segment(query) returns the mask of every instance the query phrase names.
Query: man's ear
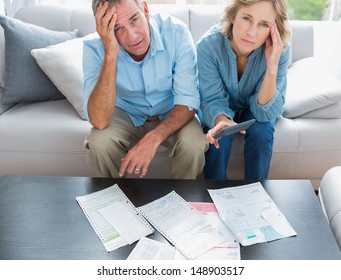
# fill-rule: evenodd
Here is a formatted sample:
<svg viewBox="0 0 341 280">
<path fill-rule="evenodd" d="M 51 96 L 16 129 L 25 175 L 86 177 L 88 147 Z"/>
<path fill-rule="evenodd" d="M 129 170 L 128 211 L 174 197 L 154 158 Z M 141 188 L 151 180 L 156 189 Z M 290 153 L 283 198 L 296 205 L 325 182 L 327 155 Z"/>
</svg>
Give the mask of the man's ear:
<svg viewBox="0 0 341 280">
<path fill-rule="evenodd" d="M 143 7 L 143 11 L 147 20 L 148 22 L 150 18 L 149 9 L 146 1 L 142 1 Z"/>
</svg>

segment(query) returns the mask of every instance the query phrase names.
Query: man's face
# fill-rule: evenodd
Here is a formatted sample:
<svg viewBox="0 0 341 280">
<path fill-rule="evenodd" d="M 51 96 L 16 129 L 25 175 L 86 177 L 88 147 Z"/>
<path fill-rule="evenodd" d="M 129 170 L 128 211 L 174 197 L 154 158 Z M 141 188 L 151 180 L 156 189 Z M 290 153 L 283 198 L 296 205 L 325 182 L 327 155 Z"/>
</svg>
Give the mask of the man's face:
<svg viewBox="0 0 341 280">
<path fill-rule="evenodd" d="M 117 21 L 114 30 L 115 30 L 115 34 L 119 44 L 128 52 L 135 61 L 142 61 L 148 51 L 150 43 L 150 34 L 148 22 L 149 18 L 149 12 L 146 3 L 144 7 L 144 11 L 141 10 L 137 3 L 133 0 L 123 0 L 120 4 L 116 4 Z"/>
</svg>

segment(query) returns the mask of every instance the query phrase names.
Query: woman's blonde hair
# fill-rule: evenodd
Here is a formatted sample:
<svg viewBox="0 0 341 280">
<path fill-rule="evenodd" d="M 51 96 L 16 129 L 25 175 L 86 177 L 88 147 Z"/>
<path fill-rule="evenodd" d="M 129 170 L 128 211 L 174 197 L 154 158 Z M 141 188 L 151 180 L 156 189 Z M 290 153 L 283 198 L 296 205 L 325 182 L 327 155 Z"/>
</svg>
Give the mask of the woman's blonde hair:
<svg viewBox="0 0 341 280">
<path fill-rule="evenodd" d="M 287 40 L 290 35 L 290 31 L 288 25 L 288 21 L 287 8 L 285 0 L 231 0 L 230 4 L 225 7 L 224 14 L 221 21 L 222 25 L 222 32 L 231 40 L 233 36 L 232 33 L 233 26 L 233 22 L 240 8 L 243 7 L 250 6 L 255 3 L 263 1 L 267 1 L 272 3 L 274 7 L 275 11 L 275 20 L 280 36 L 282 40 L 287 47 Z"/>
</svg>

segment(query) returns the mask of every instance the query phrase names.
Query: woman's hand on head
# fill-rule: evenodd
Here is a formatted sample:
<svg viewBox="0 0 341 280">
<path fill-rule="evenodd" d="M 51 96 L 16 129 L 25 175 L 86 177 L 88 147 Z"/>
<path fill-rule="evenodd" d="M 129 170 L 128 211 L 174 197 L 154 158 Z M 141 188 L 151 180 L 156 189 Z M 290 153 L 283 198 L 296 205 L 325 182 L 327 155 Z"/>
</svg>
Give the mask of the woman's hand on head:
<svg viewBox="0 0 341 280">
<path fill-rule="evenodd" d="M 265 48 L 266 48 L 265 52 L 266 58 L 266 62 L 268 69 L 277 71 L 278 67 L 279 60 L 284 47 L 284 43 L 281 38 L 278 30 L 275 22 L 270 28 L 270 32 L 269 36 L 265 42 Z"/>
</svg>

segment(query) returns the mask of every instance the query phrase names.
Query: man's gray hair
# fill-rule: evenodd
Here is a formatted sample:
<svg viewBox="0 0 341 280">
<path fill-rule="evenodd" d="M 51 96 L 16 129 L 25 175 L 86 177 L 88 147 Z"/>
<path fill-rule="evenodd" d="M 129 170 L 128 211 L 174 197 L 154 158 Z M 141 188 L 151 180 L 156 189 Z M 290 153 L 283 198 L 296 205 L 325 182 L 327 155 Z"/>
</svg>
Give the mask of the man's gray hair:
<svg viewBox="0 0 341 280">
<path fill-rule="evenodd" d="M 119 4 L 123 1 L 121 0 L 92 0 L 92 9 L 95 16 L 95 14 L 97 9 L 100 3 L 107 2 L 108 2 L 112 5 L 117 4 Z M 133 0 L 137 3 L 141 10 L 143 10 L 143 7 L 142 0 Z"/>
</svg>

